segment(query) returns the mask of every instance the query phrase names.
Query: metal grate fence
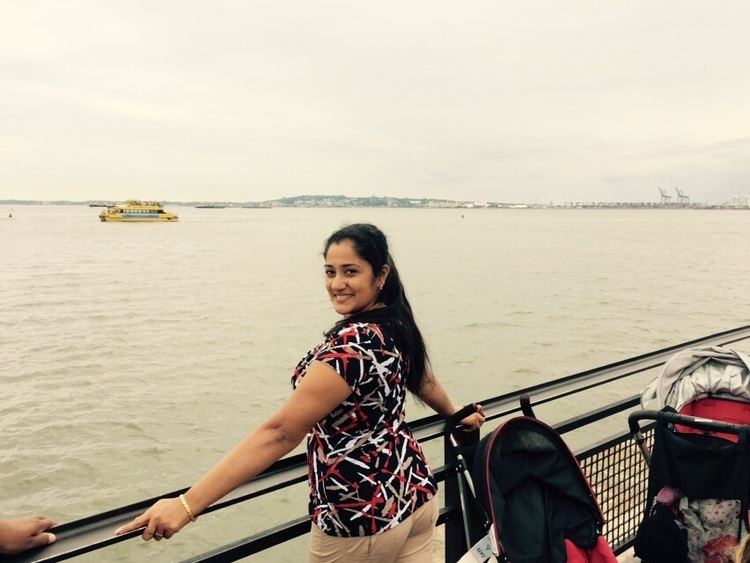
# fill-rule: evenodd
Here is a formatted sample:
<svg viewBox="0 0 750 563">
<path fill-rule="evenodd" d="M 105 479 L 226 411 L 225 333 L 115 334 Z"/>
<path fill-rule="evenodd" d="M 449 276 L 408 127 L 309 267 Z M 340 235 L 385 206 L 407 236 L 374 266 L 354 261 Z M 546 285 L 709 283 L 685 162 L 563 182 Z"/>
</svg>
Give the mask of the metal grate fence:
<svg viewBox="0 0 750 563">
<path fill-rule="evenodd" d="M 648 482 L 648 467 L 630 433 L 610 439 L 577 455 L 580 464 L 596 496 L 606 521 L 604 526 L 603 533 L 617 554 L 630 547 L 643 514 L 645 506 Z M 643 432 L 647 446 L 651 448 L 653 441 L 653 428 Z"/>
</svg>

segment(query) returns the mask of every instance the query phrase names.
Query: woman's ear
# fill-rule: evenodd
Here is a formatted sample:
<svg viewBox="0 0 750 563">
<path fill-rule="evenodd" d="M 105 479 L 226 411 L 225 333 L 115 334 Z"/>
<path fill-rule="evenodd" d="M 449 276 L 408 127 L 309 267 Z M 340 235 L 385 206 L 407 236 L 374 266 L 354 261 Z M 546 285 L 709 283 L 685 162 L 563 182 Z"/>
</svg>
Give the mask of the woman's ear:
<svg viewBox="0 0 750 563">
<path fill-rule="evenodd" d="M 390 266 L 386 263 L 382 268 L 380 273 L 377 277 L 377 285 L 382 288 L 385 284 L 390 271 Z"/>
</svg>

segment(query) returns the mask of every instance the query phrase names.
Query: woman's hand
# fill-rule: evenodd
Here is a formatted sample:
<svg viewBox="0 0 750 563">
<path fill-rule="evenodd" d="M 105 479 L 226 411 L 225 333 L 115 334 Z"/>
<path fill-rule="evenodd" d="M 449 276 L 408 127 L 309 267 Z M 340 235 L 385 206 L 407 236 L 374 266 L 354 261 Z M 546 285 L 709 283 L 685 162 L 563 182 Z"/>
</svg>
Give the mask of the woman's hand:
<svg viewBox="0 0 750 563">
<path fill-rule="evenodd" d="M 482 425 L 485 421 L 485 414 L 483 408 L 480 404 L 475 404 L 476 410 L 478 411 L 474 413 L 461 420 L 460 423 L 464 431 L 471 431 L 478 430 Z"/>
<path fill-rule="evenodd" d="M 153 539 L 157 541 L 170 538 L 184 527 L 191 520 L 179 498 L 171 498 L 159 500 L 141 515 L 116 530 L 115 534 L 120 535 L 145 526 L 142 536 L 142 539 L 147 541 Z"/>
</svg>

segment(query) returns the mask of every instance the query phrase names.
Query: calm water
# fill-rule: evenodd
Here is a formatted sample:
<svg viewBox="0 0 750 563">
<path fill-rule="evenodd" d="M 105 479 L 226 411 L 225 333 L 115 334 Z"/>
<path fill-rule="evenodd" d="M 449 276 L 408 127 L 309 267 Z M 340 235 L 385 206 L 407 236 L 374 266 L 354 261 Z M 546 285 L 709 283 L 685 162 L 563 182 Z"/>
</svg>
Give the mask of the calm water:
<svg viewBox="0 0 750 563">
<path fill-rule="evenodd" d="M 320 252 L 325 236 L 345 222 L 369 220 L 385 229 L 431 352 L 434 368 L 457 403 L 469 402 L 750 322 L 746 260 L 750 212 L 674 210 L 577 210 L 201 209 L 173 207 L 182 221 L 177 224 L 103 224 L 97 220 L 98 209 L 79 206 L 14 206 L 15 218 L 7 220 L 8 207 L 0 207 L 0 428 L 0 516 L 42 512 L 63 522 L 188 485 L 287 397 L 292 366 L 335 319 L 324 292 Z M 305 513 L 307 488 L 302 484 L 259 509 L 235 508 L 220 516 L 207 516 L 165 545 L 129 543 L 106 552 L 108 559 L 172 561 Z M 588 406 L 561 404 L 542 414 L 551 422 L 638 391 L 640 380 L 595 393 Z M 303 559 L 304 539 L 261 556 L 257 560 Z M 427 414 L 413 404 L 410 419 Z"/>
</svg>

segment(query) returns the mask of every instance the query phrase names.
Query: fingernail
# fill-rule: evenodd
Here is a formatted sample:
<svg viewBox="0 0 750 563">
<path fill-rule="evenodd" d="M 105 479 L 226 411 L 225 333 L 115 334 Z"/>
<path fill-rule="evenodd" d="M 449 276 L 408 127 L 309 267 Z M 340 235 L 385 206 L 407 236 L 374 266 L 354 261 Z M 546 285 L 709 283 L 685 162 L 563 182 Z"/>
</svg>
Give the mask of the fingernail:
<svg viewBox="0 0 750 563">
<path fill-rule="evenodd" d="M 48 544 L 50 544 L 56 541 L 56 535 L 51 533 L 48 533 Z"/>
<path fill-rule="evenodd" d="M 120 535 L 121 531 L 121 528 L 117 528 L 119 529 L 115 530 L 114 534 L 116 535 Z"/>
</svg>

